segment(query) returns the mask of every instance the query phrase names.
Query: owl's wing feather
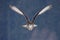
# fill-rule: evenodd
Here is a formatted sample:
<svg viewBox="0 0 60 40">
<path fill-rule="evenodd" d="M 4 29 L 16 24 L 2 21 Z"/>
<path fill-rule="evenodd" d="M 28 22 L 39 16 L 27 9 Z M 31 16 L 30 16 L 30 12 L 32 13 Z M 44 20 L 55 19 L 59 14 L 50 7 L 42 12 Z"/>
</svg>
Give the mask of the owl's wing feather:
<svg viewBox="0 0 60 40">
<path fill-rule="evenodd" d="M 29 22 L 29 18 L 20 10 L 15 6 L 9 5 L 9 6 L 12 10 L 25 17 L 26 21 Z"/>
<path fill-rule="evenodd" d="M 9 6 L 11 9 L 19 14 L 24 15 L 17 7 L 10 5 Z"/>
<path fill-rule="evenodd" d="M 47 6 L 40 11 L 38 15 L 42 15 L 40 14 L 44 13 L 52 8 L 52 5 L 49 5 Z"/>
<path fill-rule="evenodd" d="M 34 21 L 36 18 L 36 17 L 44 13 L 52 8 L 52 5 L 49 5 L 47 6 L 40 11 L 40 12 L 35 14 L 32 21 L 33 23 Z"/>
</svg>

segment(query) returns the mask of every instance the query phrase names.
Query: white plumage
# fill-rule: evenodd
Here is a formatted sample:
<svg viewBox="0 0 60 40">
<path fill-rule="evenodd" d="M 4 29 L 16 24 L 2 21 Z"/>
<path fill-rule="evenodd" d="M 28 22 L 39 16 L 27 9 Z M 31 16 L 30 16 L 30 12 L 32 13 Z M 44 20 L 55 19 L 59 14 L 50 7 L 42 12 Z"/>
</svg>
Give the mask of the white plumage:
<svg viewBox="0 0 60 40">
<path fill-rule="evenodd" d="M 40 11 L 38 15 L 40 15 L 48 10 L 50 10 L 52 7 L 52 5 L 49 5 L 47 6 Z"/>
<path fill-rule="evenodd" d="M 14 11 L 22 15 L 24 15 L 17 7 L 10 5 L 8 6 Z"/>
<path fill-rule="evenodd" d="M 34 24 L 34 19 L 35 21 L 36 16 L 38 16 L 45 12 L 46 12 L 46 11 L 51 9 L 52 5 L 49 5 L 44 8 L 38 13 L 35 15 L 32 21 L 30 21 L 28 17 L 25 15 L 24 14 L 24 13 L 20 11 L 17 7 L 10 5 L 9 6 L 11 9 L 19 14 L 24 15 L 22 16 L 26 16 L 25 17 L 27 21 L 27 24 L 25 25 L 23 25 L 23 27 L 28 29 L 29 30 L 33 30 L 34 27 L 36 27 L 38 26 Z"/>
</svg>

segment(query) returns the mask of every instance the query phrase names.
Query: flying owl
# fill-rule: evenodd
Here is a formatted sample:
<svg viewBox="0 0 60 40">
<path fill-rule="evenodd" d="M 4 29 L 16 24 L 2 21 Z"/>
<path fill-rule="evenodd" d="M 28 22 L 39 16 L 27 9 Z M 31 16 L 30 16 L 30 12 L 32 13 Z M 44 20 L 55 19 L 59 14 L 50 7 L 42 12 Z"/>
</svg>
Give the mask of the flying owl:
<svg viewBox="0 0 60 40">
<path fill-rule="evenodd" d="M 26 24 L 24 25 L 22 25 L 22 27 L 27 28 L 29 30 L 34 30 L 32 29 L 38 26 L 34 23 L 36 18 L 37 17 L 42 14 L 51 9 L 52 7 L 52 5 L 49 5 L 44 8 L 38 13 L 36 13 L 33 17 L 31 21 L 30 21 L 29 17 L 26 17 L 28 16 L 24 14 L 26 13 L 24 13 L 15 6 L 9 5 L 10 8 L 17 13 L 25 17 L 26 21 Z"/>
</svg>

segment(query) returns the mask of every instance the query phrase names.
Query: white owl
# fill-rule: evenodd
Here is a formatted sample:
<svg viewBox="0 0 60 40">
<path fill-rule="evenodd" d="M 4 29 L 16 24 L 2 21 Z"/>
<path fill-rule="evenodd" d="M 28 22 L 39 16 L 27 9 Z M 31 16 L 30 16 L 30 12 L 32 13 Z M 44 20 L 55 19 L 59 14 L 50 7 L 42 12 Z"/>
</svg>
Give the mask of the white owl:
<svg viewBox="0 0 60 40">
<path fill-rule="evenodd" d="M 34 27 L 36 27 L 38 26 L 34 24 L 36 23 L 34 23 L 37 16 L 38 16 L 51 9 L 52 7 L 52 5 L 49 5 L 44 8 L 38 13 L 35 14 L 31 22 L 30 20 L 22 11 L 21 13 L 21 9 L 20 11 L 17 7 L 10 5 L 9 6 L 12 10 L 25 17 L 27 23 L 26 24 L 21 27 L 23 27 L 27 28 L 29 30 L 33 30 Z"/>
</svg>

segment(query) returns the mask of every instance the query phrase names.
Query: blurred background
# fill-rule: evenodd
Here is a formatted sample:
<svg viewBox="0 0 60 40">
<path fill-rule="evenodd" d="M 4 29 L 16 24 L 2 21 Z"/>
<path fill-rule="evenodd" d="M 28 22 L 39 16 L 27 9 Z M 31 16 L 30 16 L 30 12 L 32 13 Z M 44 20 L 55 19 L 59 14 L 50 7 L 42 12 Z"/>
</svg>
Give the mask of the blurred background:
<svg viewBox="0 0 60 40">
<path fill-rule="evenodd" d="M 60 40 L 60 0 L 0 0 L 0 40 Z M 36 29 L 35 27 L 32 31 L 30 31 L 22 27 L 22 25 L 26 23 L 24 17 L 18 14 L 9 8 L 9 5 L 13 5 L 20 9 L 21 11 L 29 16 L 30 20 L 31 20 L 35 13 L 37 13 L 41 10 L 48 5 L 51 4 L 52 5 L 52 9 L 37 17 L 35 21 L 35 25 L 36 23 L 38 25 Z"/>
</svg>

